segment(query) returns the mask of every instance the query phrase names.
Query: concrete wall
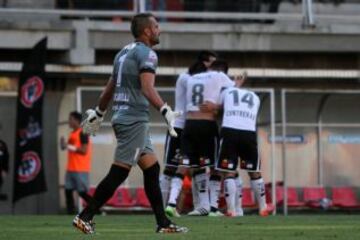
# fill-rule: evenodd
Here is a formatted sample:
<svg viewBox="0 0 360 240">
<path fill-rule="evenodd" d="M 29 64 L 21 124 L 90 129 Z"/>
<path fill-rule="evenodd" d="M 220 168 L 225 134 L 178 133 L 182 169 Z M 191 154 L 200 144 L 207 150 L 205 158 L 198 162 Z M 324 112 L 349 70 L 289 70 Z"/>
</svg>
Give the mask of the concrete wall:
<svg viewBox="0 0 360 240">
<path fill-rule="evenodd" d="M 234 55 L 241 52 L 255 52 L 262 53 L 266 52 L 299 53 L 305 52 L 310 53 L 349 53 L 360 52 L 360 29 L 358 25 L 346 24 L 348 25 L 336 24 L 328 26 L 322 26 L 312 29 L 304 29 L 300 22 L 296 25 L 235 24 L 161 23 L 162 34 L 160 38 L 161 42 L 155 49 L 162 51 L 196 51 L 204 49 L 227 52 Z M 10 22 L 6 24 L 0 24 L 0 49 L 14 50 L 28 49 L 44 36 L 48 36 L 49 40 L 48 46 L 50 50 L 62 51 L 62 56 L 54 61 L 65 62 L 74 65 L 96 64 L 97 60 L 96 51 L 116 51 L 132 41 L 132 37 L 129 31 L 129 23 L 116 23 L 97 21 L 52 21 L 30 22 Z"/>
</svg>

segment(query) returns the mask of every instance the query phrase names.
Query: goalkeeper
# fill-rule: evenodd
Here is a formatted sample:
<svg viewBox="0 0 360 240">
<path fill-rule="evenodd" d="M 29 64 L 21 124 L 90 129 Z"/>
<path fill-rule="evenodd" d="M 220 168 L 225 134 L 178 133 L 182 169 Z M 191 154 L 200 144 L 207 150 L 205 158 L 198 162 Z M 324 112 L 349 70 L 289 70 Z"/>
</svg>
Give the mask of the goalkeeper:
<svg viewBox="0 0 360 240">
<path fill-rule="evenodd" d="M 73 219 L 73 225 L 85 233 L 90 234 L 94 233 L 93 217 L 102 205 L 109 199 L 120 184 L 124 182 L 133 166 L 138 165 L 143 171 L 145 191 L 155 215 L 157 226 L 156 233 L 178 233 L 187 232 L 187 228 L 177 226 L 166 217 L 159 183 L 159 174 L 160 168 L 150 140 L 149 131 L 149 102 L 164 115 L 171 136 L 177 136 L 173 127 L 174 121 L 181 113 L 175 112 L 164 102 L 154 87 L 155 79 L 155 72 L 157 65 L 157 54 L 150 48 L 159 43 L 160 30 L 154 15 L 143 13 L 133 17 L 131 24 L 131 32 L 136 40 L 125 47 L 115 56 L 113 72 L 100 98 L 99 103 L 95 110 L 87 110 L 87 118 L 83 123 L 83 132 L 94 135 L 99 128 L 106 110 L 111 99 L 113 98 L 113 112 L 112 123 L 117 141 L 117 145 L 114 157 L 114 161 L 107 175 L 97 187 L 95 193 L 88 206 L 78 215 Z"/>
</svg>

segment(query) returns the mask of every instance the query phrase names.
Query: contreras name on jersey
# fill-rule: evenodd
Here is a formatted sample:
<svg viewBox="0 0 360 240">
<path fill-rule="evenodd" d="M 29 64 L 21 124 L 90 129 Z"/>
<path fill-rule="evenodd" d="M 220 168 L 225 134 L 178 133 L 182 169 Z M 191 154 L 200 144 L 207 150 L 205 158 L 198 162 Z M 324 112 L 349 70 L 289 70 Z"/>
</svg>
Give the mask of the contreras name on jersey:
<svg viewBox="0 0 360 240">
<path fill-rule="evenodd" d="M 236 110 L 229 110 L 231 111 L 226 111 L 226 116 L 238 116 L 251 119 L 251 120 L 255 120 L 256 119 L 256 115 L 255 115 L 251 113 L 246 111 Z"/>
</svg>

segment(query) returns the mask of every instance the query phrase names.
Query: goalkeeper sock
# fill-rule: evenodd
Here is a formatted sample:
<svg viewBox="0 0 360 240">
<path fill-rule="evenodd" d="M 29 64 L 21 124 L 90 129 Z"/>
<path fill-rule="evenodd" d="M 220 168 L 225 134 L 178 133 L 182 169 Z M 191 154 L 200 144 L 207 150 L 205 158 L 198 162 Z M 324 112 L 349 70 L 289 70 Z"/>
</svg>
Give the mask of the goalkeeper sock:
<svg viewBox="0 0 360 240">
<path fill-rule="evenodd" d="M 112 196 L 117 188 L 128 176 L 130 170 L 113 164 L 110 169 L 109 173 L 107 175 L 100 183 L 96 188 L 94 196 L 90 199 L 89 204 L 80 214 L 79 216 L 82 220 L 87 221 L 92 220 L 94 216 L 99 210 Z"/>
<path fill-rule="evenodd" d="M 265 187 L 263 178 L 261 178 L 257 179 L 251 180 L 251 187 L 255 194 L 258 204 L 259 209 L 261 210 L 266 209 L 266 202 L 265 191 Z"/>
<path fill-rule="evenodd" d="M 211 174 L 209 183 L 210 201 L 211 211 L 216 212 L 218 209 L 218 205 L 219 197 L 221 189 L 221 177 L 217 175 L 212 175 Z"/>
<path fill-rule="evenodd" d="M 228 213 L 232 213 L 235 214 L 236 212 L 235 198 L 236 196 L 236 184 L 235 179 L 231 177 L 232 178 L 226 178 L 224 181 L 225 193 L 225 197 L 227 205 L 227 209 Z"/>
<path fill-rule="evenodd" d="M 79 195 L 88 205 L 91 200 L 91 196 L 87 194 L 88 193 L 84 191 L 82 192 L 78 192 Z"/>
<path fill-rule="evenodd" d="M 171 187 L 169 199 L 168 204 L 169 206 L 176 207 L 177 201 L 177 199 L 181 191 L 184 177 L 182 174 L 178 174 L 178 173 L 172 178 L 171 183 Z"/>
<path fill-rule="evenodd" d="M 150 203 L 156 219 L 157 225 L 161 227 L 165 227 L 169 225 L 171 222 L 166 216 L 165 214 L 161 191 L 160 187 L 159 178 L 160 169 L 160 165 L 156 162 L 154 165 L 144 170 L 143 169 L 144 183 L 144 187 L 145 191 Z"/>
</svg>

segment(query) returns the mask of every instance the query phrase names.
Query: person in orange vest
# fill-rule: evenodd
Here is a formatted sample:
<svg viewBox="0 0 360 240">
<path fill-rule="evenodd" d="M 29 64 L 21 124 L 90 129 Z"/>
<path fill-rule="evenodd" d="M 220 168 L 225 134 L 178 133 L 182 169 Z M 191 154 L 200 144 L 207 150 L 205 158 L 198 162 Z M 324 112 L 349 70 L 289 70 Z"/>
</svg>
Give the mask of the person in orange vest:
<svg viewBox="0 0 360 240">
<path fill-rule="evenodd" d="M 74 214 L 76 211 L 75 207 L 74 200 L 73 192 L 76 191 L 81 198 L 88 202 L 91 198 L 87 193 L 89 189 L 89 176 L 91 165 L 91 158 L 92 148 L 89 136 L 82 132 L 81 124 L 82 116 L 79 112 L 74 111 L 69 114 L 69 126 L 72 130 L 66 144 L 64 137 L 61 138 L 61 150 L 67 150 L 68 154 L 68 159 L 66 168 L 65 181 L 65 192 L 67 212 L 69 214 Z"/>
</svg>

